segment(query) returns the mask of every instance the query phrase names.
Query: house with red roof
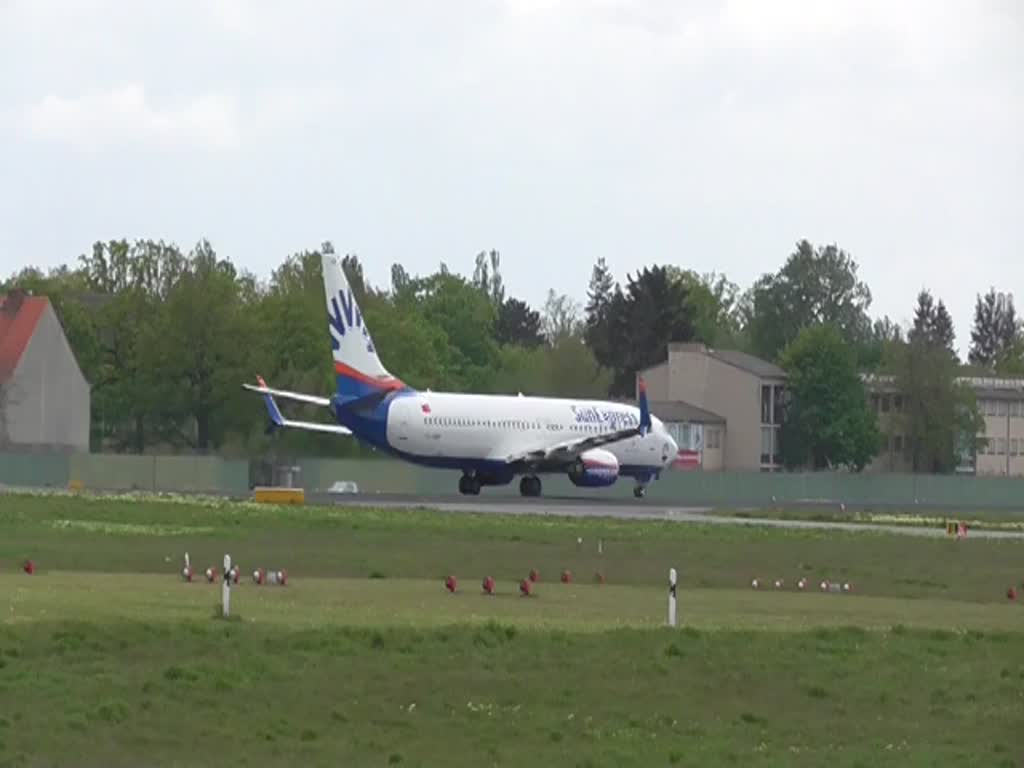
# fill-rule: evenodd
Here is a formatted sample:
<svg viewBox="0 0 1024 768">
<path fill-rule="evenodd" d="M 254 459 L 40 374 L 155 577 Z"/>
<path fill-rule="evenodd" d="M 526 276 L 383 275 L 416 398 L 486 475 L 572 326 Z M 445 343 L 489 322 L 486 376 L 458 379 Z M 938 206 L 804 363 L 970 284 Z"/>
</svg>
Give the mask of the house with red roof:
<svg viewBox="0 0 1024 768">
<path fill-rule="evenodd" d="M 90 430 L 90 386 L 83 375 L 52 305 L 46 297 L 28 295 L 20 290 L 0 297 L 0 450 L 55 451 L 88 451 Z"/>
</svg>

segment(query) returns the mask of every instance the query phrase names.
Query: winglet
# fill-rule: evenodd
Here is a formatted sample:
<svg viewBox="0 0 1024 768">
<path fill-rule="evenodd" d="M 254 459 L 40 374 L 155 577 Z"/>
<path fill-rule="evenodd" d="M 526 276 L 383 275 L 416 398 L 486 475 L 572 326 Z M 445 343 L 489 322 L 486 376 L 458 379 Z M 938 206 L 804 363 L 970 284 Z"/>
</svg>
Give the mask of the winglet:
<svg viewBox="0 0 1024 768">
<path fill-rule="evenodd" d="M 638 382 L 640 417 L 640 430 L 641 434 L 646 434 L 650 431 L 652 424 L 646 390 L 645 380 L 641 377 Z"/>
<path fill-rule="evenodd" d="M 263 397 L 271 422 L 268 426 L 268 433 L 279 427 L 284 426 L 284 420 L 282 415 L 272 396 L 266 392 Z M 261 388 L 267 389 L 267 385 L 262 377 L 257 375 L 257 382 Z"/>
</svg>

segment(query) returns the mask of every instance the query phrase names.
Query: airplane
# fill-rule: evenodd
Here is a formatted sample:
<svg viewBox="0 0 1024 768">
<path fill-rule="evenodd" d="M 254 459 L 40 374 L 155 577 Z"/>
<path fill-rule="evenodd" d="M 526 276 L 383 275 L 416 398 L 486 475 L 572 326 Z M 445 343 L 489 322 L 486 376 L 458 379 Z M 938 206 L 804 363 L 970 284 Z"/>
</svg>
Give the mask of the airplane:
<svg viewBox="0 0 1024 768">
<path fill-rule="evenodd" d="M 337 390 L 330 398 L 270 388 L 260 376 L 257 385 L 243 384 L 245 389 L 262 394 L 270 420 L 268 431 L 285 428 L 347 435 L 400 459 L 427 467 L 460 470 L 459 491 L 465 495 L 478 495 L 482 487 L 509 485 L 519 475 L 521 495 L 536 498 L 542 494 L 541 474 L 565 474 L 576 487 L 609 487 L 621 476 L 635 479 L 634 496 L 643 498 L 647 486 L 677 457 L 677 446 L 661 421 L 650 414 L 644 382 L 639 382 L 638 408 L 624 403 L 517 395 L 471 394 L 415 390 L 384 368 L 337 256 L 324 253 L 322 263 L 328 324 Z M 274 398 L 328 408 L 337 424 L 285 419 Z"/>
</svg>

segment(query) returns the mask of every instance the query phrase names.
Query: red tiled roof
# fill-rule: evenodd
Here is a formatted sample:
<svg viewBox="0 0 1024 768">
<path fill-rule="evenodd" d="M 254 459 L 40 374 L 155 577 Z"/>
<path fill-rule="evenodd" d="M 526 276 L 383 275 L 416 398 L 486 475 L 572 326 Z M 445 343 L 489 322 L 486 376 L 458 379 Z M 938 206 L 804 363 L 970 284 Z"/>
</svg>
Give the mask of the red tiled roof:
<svg viewBox="0 0 1024 768">
<path fill-rule="evenodd" d="M 4 380 L 14 372 L 37 326 L 38 322 L 49 302 L 46 297 L 29 297 L 24 298 L 17 310 L 12 312 L 6 304 L 13 297 L 0 297 L 0 381 Z"/>
</svg>

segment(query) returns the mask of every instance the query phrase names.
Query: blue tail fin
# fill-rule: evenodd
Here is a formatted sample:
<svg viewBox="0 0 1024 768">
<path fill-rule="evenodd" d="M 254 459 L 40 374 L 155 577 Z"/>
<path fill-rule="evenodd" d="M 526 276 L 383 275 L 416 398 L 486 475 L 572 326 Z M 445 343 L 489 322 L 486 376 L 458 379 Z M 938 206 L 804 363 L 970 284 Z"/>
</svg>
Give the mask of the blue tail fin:
<svg viewBox="0 0 1024 768">
<path fill-rule="evenodd" d="M 652 424 L 647 395 L 646 390 L 646 385 L 644 379 L 640 378 L 638 383 L 639 397 L 640 421 L 640 428 L 641 434 L 645 435 L 650 431 Z"/>
</svg>

